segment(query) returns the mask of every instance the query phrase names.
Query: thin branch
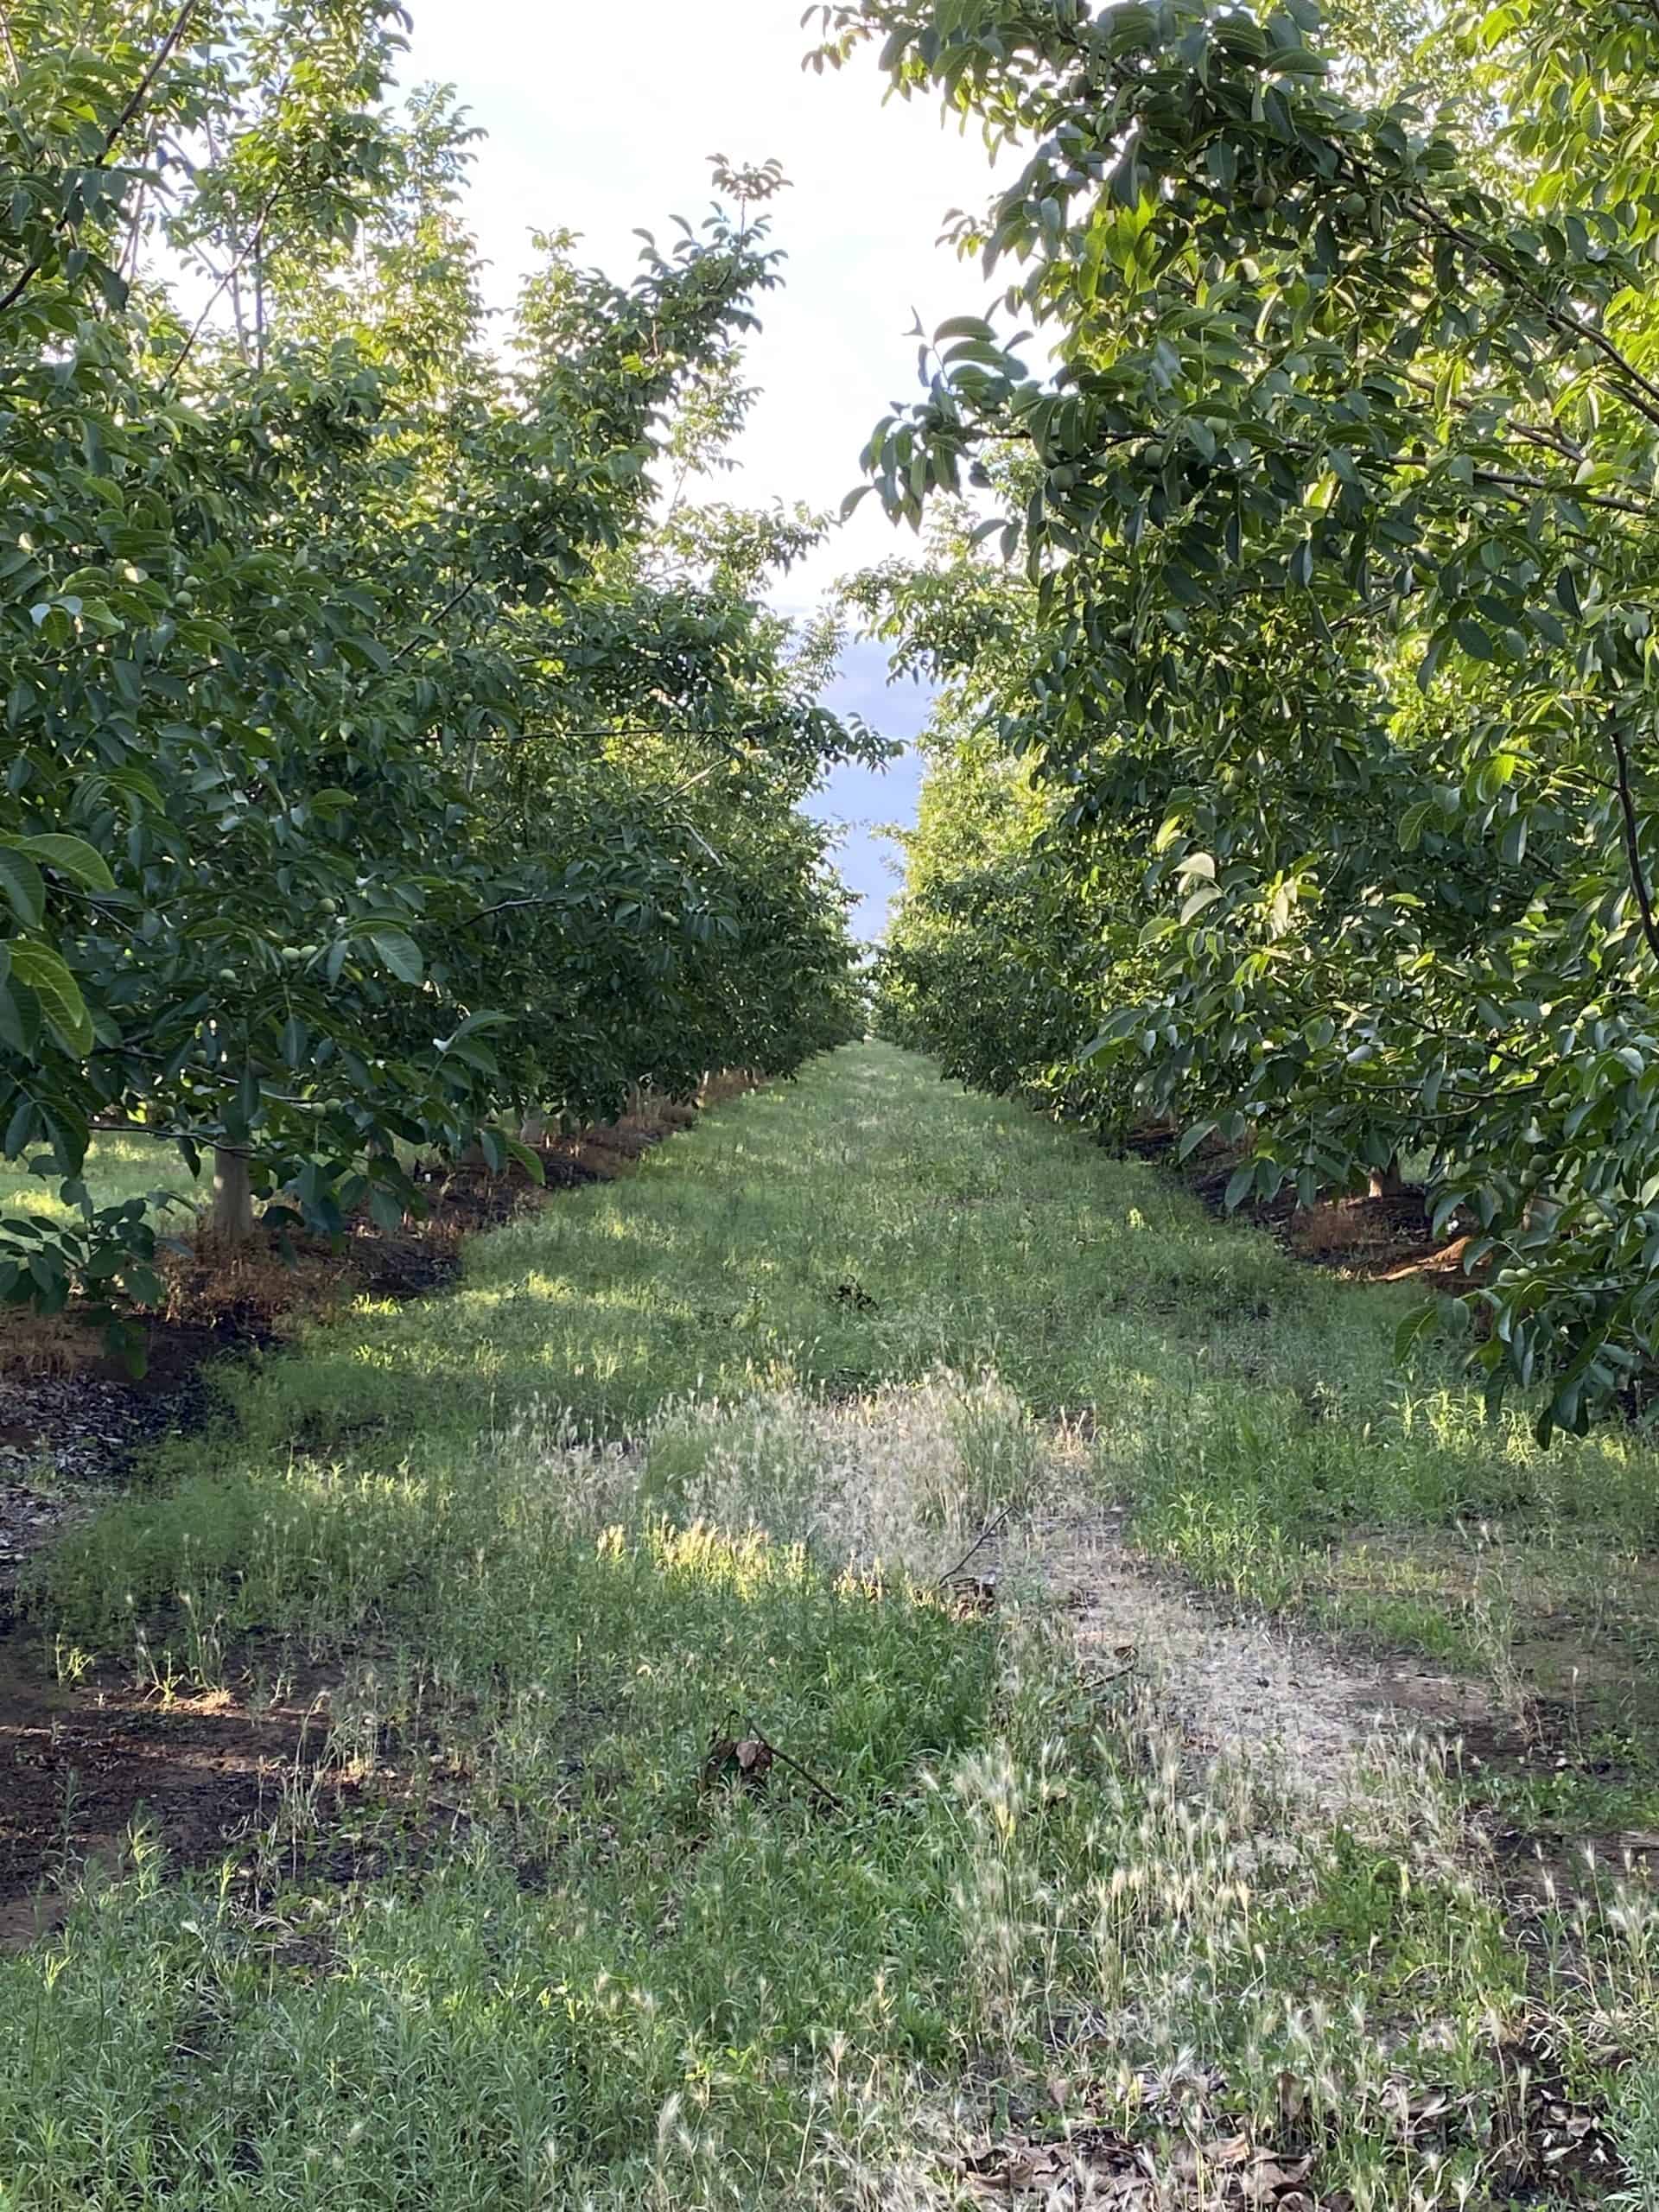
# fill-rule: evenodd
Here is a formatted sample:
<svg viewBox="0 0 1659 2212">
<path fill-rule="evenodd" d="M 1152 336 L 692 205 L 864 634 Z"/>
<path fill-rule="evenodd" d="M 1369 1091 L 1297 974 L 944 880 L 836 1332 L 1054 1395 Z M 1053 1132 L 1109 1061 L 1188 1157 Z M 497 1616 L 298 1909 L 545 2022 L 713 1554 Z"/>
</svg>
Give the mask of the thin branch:
<svg viewBox="0 0 1659 2212">
<path fill-rule="evenodd" d="M 159 75 L 184 33 L 200 0 L 183 0 L 183 4 L 137 88 L 107 134 L 103 151 L 95 166 L 105 166 L 124 133 L 142 108 Z"/>
<path fill-rule="evenodd" d="M 1555 426 L 1546 427 L 1509 418 L 1505 426 L 1528 442 L 1541 448 L 1576 464 L 1583 461 L 1586 456 L 1584 448 Z"/>
<path fill-rule="evenodd" d="M 4 0 L 0 0 L 0 46 L 3 46 L 14 82 L 21 82 L 22 73 L 21 63 L 11 35 L 9 10 L 4 4 Z M 29 146 L 29 141 L 24 137 L 24 144 Z M 20 136 L 23 136 L 20 125 Z"/>
<path fill-rule="evenodd" d="M 125 282 L 130 284 L 137 280 L 144 216 L 148 204 L 147 187 L 142 181 L 134 197 L 132 213 L 129 226 L 127 240 L 118 267 Z"/>
<path fill-rule="evenodd" d="M 1554 419 L 1546 426 L 1505 416 L 1502 429 L 1578 463 L 1585 458 L 1584 449 Z M 1402 372 L 1406 385 L 1439 406 L 1442 396 L 1433 380 L 1413 371 Z M 1471 402 L 1459 394 L 1450 396 L 1449 404 L 1454 411 L 1465 416 L 1471 410 Z"/>
<path fill-rule="evenodd" d="M 239 282 L 240 272 L 251 257 L 255 257 L 260 295 L 257 367 L 264 369 L 263 296 L 264 240 L 269 220 L 283 190 L 283 180 L 277 180 L 257 213 L 252 231 L 222 275 L 218 275 L 215 287 L 162 386 L 163 395 L 170 388 L 207 319 L 208 314 L 227 285 L 232 289 L 239 350 L 245 361 L 246 344 Z M 276 110 L 287 95 L 293 79 L 291 68 L 282 79 L 265 110 L 267 116 Z M 219 152 L 209 126 L 207 141 L 213 166 L 221 166 Z"/>
<path fill-rule="evenodd" d="M 1485 240 L 1445 218 L 1427 201 L 1416 195 L 1402 198 L 1401 207 L 1424 229 L 1459 244 L 1501 282 L 1516 286 L 1557 332 L 1590 344 L 1631 386 L 1622 393 L 1628 404 L 1656 426 L 1659 426 L 1659 385 L 1643 374 L 1605 332 L 1567 309 L 1553 305 L 1520 270 L 1507 265 L 1499 251 Z M 1100 67 L 1101 55 L 1092 42 L 1074 29 L 1066 29 L 1059 35 L 1078 58 L 1086 81 L 1093 82 Z M 1382 180 L 1371 163 L 1351 149 L 1338 156 L 1338 175 L 1344 162 L 1353 175 L 1374 188 Z M 1650 11 L 1659 17 L 1659 0 L 1643 0 Z"/>
<path fill-rule="evenodd" d="M 138 113 L 200 5 L 200 0 L 183 0 L 183 4 L 139 83 L 105 136 L 103 149 L 91 166 L 100 170 L 109 166 L 110 159 L 124 133 Z M 0 314 L 10 308 L 24 293 L 44 265 L 43 255 L 37 253 L 0 300 Z M 71 227 L 67 213 L 59 215 L 54 226 L 58 229 Z"/>
<path fill-rule="evenodd" d="M 135 1134 L 154 1138 L 159 1143 L 187 1142 L 249 1159 L 260 1156 L 253 1146 L 231 1144 L 215 1131 L 180 1124 L 167 1125 L 99 1116 L 93 1125 L 97 1130 Z"/>
<path fill-rule="evenodd" d="M 478 910 L 469 916 L 463 918 L 462 925 L 467 926 L 504 912 L 525 909 L 539 909 L 566 903 L 563 899 L 548 894 L 536 894 L 506 899 Z"/>
<path fill-rule="evenodd" d="M 1588 343 L 1632 386 L 1623 393 L 1628 404 L 1650 423 L 1659 427 L 1659 385 L 1643 374 L 1604 331 L 1569 310 L 1553 305 L 1523 274 L 1509 265 L 1484 239 L 1440 216 L 1427 202 L 1409 199 L 1402 204 L 1422 227 L 1461 246 L 1501 282 L 1515 285 L 1559 334 Z M 1368 175 L 1363 163 L 1355 164 Z"/>
<path fill-rule="evenodd" d="M 1628 867 L 1645 938 L 1651 953 L 1659 961 L 1659 921 L 1656 918 L 1650 890 L 1643 870 L 1639 842 L 1639 823 L 1631 787 L 1629 760 L 1623 733 L 1616 716 L 1609 716 L 1607 727 L 1615 763 L 1617 786 Z"/>
<path fill-rule="evenodd" d="M 1627 514 L 1646 521 L 1653 520 L 1655 506 L 1612 494 L 1591 493 L 1574 486 L 1551 483 L 1548 479 L 1479 468 L 1475 471 L 1477 480 L 1501 487 L 1547 493 L 1572 499 L 1577 503 Z"/>
<path fill-rule="evenodd" d="M 685 781 L 673 787 L 666 796 L 671 800 L 682 797 L 702 784 L 722 768 L 739 765 L 734 755 L 723 754 Z"/>
<path fill-rule="evenodd" d="M 423 623 L 420 631 L 413 634 L 390 656 L 389 664 L 394 664 L 423 643 L 432 642 L 428 633 L 459 606 L 472 591 L 483 588 L 476 580 L 470 578 Z"/>
<path fill-rule="evenodd" d="M 480 742 L 512 745 L 535 741 L 614 737 L 668 737 L 693 740 L 754 736 L 757 729 L 753 721 L 697 729 L 677 728 L 667 710 L 664 722 L 607 723 L 538 727 L 481 734 Z M 734 757 L 722 754 L 721 766 Z"/>
<path fill-rule="evenodd" d="M 934 1588 L 942 1588 L 971 1560 L 990 1537 L 1008 1518 L 1015 1508 L 1013 1501 L 1009 1503 L 982 1530 L 967 1549 L 936 1581 Z"/>
<path fill-rule="evenodd" d="M 234 288 L 241 269 L 261 245 L 265 228 L 283 189 L 279 182 L 266 198 L 247 245 L 219 277 L 160 386 L 162 397 L 165 397 L 174 385 L 219 300 L 227 287 Z M 245 357 L 245 343 L 238 298 L 236 310 L 239 340 Z"/>
<path fill-rule="evenodd" d="M 805 1780 L 822 1799 L 838 1811 L 845 1811 L 844 1801 L 818 1779 L 813 1773 L 771 1739 L 758 1727 L 751 1715 L 748 1724 L 752 1738 L 765 1746 L 769 1753 Z"/>
</svg>

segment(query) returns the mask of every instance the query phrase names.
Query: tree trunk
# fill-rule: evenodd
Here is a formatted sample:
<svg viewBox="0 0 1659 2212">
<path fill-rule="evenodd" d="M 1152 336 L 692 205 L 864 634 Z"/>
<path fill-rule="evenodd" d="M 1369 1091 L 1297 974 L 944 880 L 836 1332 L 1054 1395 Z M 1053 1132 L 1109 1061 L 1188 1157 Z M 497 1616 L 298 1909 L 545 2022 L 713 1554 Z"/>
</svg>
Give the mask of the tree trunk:
<svg viewBox="0 0 1659 2212">
<path fill-rule="evenodd" d="M 249 1160 L 244 1154 L 216 1147 L 213 1156 L 212 1226 L 216 1235 L 229 1244 L 245 1242 L 251 1236 L 253 1226 L 252 1196 Z"/>
</svg>

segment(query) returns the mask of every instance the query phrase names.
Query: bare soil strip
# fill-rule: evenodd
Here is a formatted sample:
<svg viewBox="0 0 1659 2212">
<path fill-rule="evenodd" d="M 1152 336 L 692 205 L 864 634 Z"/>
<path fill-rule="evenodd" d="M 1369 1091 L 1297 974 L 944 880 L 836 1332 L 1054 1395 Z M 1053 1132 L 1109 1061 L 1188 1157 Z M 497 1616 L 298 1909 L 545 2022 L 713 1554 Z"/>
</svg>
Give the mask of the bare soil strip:
<svg viewBox="0 0 1659 2212">
<path fill-rule="evenodd" d="M 1385 1664 L 1369 1664 L 1327 1633 L 1257 1618 L 1235 1616 L 1140 1559 L 1123 1539 L 1123 1512 L 1046 1516 L 1000 1545 L 999 1566 L 1007 1580 L 1037 1581 L 1071 1615 L 1080 1665 L 1097 1678 L 1132 1666 L 1148 1678 L 1180 1725 L 1195 1761 L 1241 1757 L 1273 1768 L 1287 1786 L 1334 1810 L 1351 1787 L 1356 1760 L 1379 1731 L 1411 1732 L 1448 1738 L 1499 1735 L 1508 1724 L 1480 1684 L 1404 1657 Z"/>
</svg>

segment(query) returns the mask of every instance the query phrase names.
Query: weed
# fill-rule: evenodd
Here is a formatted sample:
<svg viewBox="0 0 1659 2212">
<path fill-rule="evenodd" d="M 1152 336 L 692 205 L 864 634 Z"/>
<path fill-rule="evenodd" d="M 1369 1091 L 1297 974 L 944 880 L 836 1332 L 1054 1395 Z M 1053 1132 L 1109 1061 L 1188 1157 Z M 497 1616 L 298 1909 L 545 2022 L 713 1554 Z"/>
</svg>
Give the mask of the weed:
<svg viewBox="0 0 1659 2212">
<path fill-rule="evenodd" d="M 1646 2062 L 1631 2067 L 1620 2079 L 1614 2107 L 1613 2124 L 1620 2152 L 1630 2178 L 1629 2184 L 1608 2200 L 1617 2212 L 1646 2212 L 1659 2201 L 1659 2065 Z"/>
</svg>

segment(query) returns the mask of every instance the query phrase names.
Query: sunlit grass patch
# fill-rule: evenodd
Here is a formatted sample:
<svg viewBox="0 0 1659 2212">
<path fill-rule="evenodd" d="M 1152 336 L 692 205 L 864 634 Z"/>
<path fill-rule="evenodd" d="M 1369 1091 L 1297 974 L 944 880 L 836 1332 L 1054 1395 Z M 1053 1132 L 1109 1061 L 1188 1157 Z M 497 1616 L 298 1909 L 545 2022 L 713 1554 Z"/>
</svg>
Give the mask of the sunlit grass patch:
<svg viewBox="0 0 1659 2212">
<path fill-rule="evenodd" d="M 810 1545 L 823 1555 L 892 1567 L 937 1580 L 962 1552 L 963 1541 L 1007 1515 L 1030 1510 L 1052 1480 L 1047 1440 L 1019 1401 L 991 1376 L 968 1382 L 945 1371 L 910 1386 L 888 1386 L 861 1397 L 826 1402 L 786 1388 L 760 1393 L 728 1406 L 696 1402 L 666 1409 L 647 1432 L 644 1452 L 646 1493 L 682 1515 L 690 1511 L 727 1526 L 760 1522 Z"/>
<path fill-rule="evenodd" d="M 193 1212 L 203 1196 L 200 1178 L 194 1174 L 175 1143 L 138 1133 L 113 1131 L 95 1135 L 88 1148 L 83 1175 L 94 1205 L 110 1205 L 157 1194 L 156 1215 L 162 1225 L 175 1233 L 190 1225 Z M 46 1154 L 36 1154 L 24 1160 L 0 1163 L 0 1211 L 41 1215 L 55 1220 L 66 1218 L 75 1211 L 59 1197 L 60 1176 Z"/>
<path fill-rule="evenodd" d="M 1217 1221 L 1143 1163 L 1117 1160 L 1013 1106 L 967 1095 L 904 1055 L 877 1046 L 835 1056 L 798 1085 L 730 1100 L 620 1184 L 576 1192 L 471 1245 L 454 1295 L 395 1308 L 368 1304 L 308 1335 L 302 1357 L 271 1360 L 231 1378 L 235 1463 L 280 1489 L 290 1454 L 376 1477 L 400 1466 L 422 1483 L 471 1461 L 480 1430 L 501 1430 L 538 1403 L 565 1406 L 580 1429 L 614 1440 L 641 1437 L 673 1403 L 760 1402 L 779 1392 L 852 1405 L 939 1373 L 995 1376 L 1014 1423 L 982 1437 L 981 1503 L 1018 1491 L 1036 1429 L 1078 1414 L 1093 1438 L 1093 1473 L 1071 1467 L 1065 1486 L 1122 1502 L 1141 1546 L 1231 1602 L 1344 1619 L 1451 1662 L 1503 1662 L 1503 1607 L 1477 1621 L 1455 1592 L 1357 1591 L 1333 1564 L 1357 1531 L 1431 1552 L 1458 1529 L 1491 1522 L 1564 1594 L 1574 1545 L 1617 1560 L 1648 1558 L 1659 1542 L 1659 1459 L 1643 1440 L 1613 1433 L 1540 1448 L 1520 1408 L 1493 1421 L 1456 1373 L 1450 1348 L 1427 1345 L 1408 1376 L 1392 1363 L 1393 1325 L 1413 1296 L 1404 1287 L 1342 1285 L 1289 1259 L 1264 1236 Z M 1627 1675 L 1645 1663 L 1644 1607 L 1601 1601 L 1600 1641 L 1624 1643 Z M 816 1446 L 786 1483 L 769 1466 L 760 1486 L 827 1506 L 836 1485 Z M 175 1474 L 213 1487 L 226 1464 L 226 1439 L 175 1453 Z M 965 1493 L 929 1507 L 944 1522 L 972 1519 Z M 741 1480 L 728 1436 L 722 1480 Z M 1594 1577 L 1573 1586 L 1594 1606 Z"/>
<path fill-rule="evenodd" d="M 156 1861 L 81 1910 L 50 1968 L 52 2031 L 0 2090 L 0 2129 L 48 2127 L 39 2170 L 63 2190 L 130 2188 L 148 2159 L 180 2202 L 213 2203 L 233 2180 L 236 2141 L 256 2142 L 268 2202 L 322 2171 L 332 2190 L 373 2190 L 423 2169 L 423 2201 L 458 2203 L 541 2168 L 626 2195 L 649 2178 L 667 2105 L 716 2130 L 759 2189 L 782 2189 L 809 2129 L 820 2037 L 855 2034 L 893 2064 L 944 2066 L 959 2047 L 961 1936 L 951 1913 L 951 1824 L 929 1778 L 992 1729 L 1001 1661 L 990 1624 L 961 1618 L 925 1585 L 772 1530 L 756 1514 L 668 1519 L 644 1503 L 638 1454 L 582 1443 L 552 1416 L 519 1421 L 461 1467 L 367 1478 L 317 1461 L 119 1511 L 58 1563 L 55 1618 L 104 1642 L 136 1623 L 137 1662 L 158 1676 L 193 1657 L 188 1620 L 213 1618 L 221 1654 L 251 1635 L 294 1637 L 345 1667 L 331 1741 L 354 1759 L 365 1745 L 418 1745 L 419 1767 L 398 1789 L 465 1798 L 468 1846 L 420 1873 L 391 1871 L 370 1899 L 338 1898 L 326 1914 L 327 1970 L 283 1980 L 276 2001 L 257 2000 L 271 1928 L 308 1925 L 304 1880 L 251 1916 L 241 1880 L 214 1892 L 164 1881 Z M 194 2082 L 187 2111 L 146 2055 L 167 2037 L 179 1987 L 217 2011 L 241 2060 Z M 778 1754 L 762 1793 L 706 1770 L 710 1737 L 761 1730 Z M 467 2069 L 526 2069 L 523 2097 L 499 2126 L 480 2120 Z M 128 2012 L 123 2050 L 93 2059 L 81 2039 L 92 1981 Z M 339 2164 L 313 2105 L 323 2069 L 356 2127 Z M 354 1638 L 372 1622 L 373 1666 L 351 1665 Z M 416 2125 L 398 2109 L 414 2081 L 428 2109 Z M 702 2129 L 671 2151 L 696 2171 Z M 111 1609 L 101 1592 L 125 1568 L 128 1593 Z"/>
</svg>

